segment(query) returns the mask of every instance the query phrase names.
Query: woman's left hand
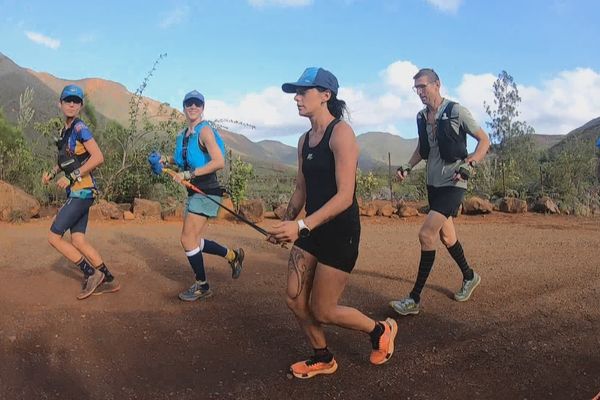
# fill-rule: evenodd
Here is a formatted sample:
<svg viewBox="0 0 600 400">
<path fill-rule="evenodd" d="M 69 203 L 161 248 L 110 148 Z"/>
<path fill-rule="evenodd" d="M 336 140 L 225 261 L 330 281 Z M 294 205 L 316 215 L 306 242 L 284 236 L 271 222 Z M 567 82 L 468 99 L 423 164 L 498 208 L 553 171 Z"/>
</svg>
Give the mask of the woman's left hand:
<svg viewBox="0 0 600 400">
<path fill-rule="evenodd" d="M 298 239 L 299 235 L 299 227 L 297 221 L 284 221 L 274 226 L 268 231 L 272 237 L 273 237 L 279 242 L 293 242 Z"/>
<path fill-rule="evenodd" d="M 62 176 L 56 183 L 57 186 L 62 189 L 65 189 L 71 185 L 71 181 L 67 178 L 68 177 Z"/>
</svg>

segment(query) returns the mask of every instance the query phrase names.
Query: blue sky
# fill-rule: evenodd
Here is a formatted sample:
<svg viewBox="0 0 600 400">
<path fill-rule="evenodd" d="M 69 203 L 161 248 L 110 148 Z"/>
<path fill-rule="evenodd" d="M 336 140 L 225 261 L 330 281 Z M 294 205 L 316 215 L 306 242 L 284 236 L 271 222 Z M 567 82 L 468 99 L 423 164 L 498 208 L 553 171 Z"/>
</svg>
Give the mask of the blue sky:
<svg viewBox="0 0 600 400">
<path fill-rule="evenodd" d="M 136 89 L 160 53 L 167 53 L 144 94 L 179 107 L 183 93 L 196 88 L 207 97 L 206 118 L 228 118 L 246 121 L 257 126 L 253 131 L 239 130 L 254 140 L 270 138 L 293 144 L 309 122 L 297 116 L 292 96 L 281 93 L 280 83 L 296 80 L 306 66 L 323 66 L 336 74 L 341 84 L 340 97 L 348 102 L 351 112 L 351 122 L 357 133 L 375 130 L 391 132 L 406 137 L 416 137 L 414 115 L 421 107 L 418 97 L 410 90 L 414 73 L 421 67 L 433 67 L 441 76 L 444 94 L 468 106 L 485 128 L 483 101 L 492 101 L 492 84 L 499 71 L 507 70 L 519 84 L 522 116 L 541 134 L 562 134 L 600 115 L 600 23 L 600 2 L 593 0 L 528 0 L 522 1 L 446 0 L 226 0 L 119 1 L 88 2 L 0 0 L 0 51 L 20 65 L 67 79 L 98 77 L 123 83 L 131 92 Z"/>
</svg>

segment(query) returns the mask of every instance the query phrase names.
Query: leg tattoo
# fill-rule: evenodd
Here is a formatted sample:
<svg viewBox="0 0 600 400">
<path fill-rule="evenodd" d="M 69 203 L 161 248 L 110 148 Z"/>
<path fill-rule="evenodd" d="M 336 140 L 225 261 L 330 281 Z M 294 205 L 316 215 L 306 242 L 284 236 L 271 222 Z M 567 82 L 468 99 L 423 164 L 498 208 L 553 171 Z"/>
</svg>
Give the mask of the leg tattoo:
<svg viewBox="0 0 600 400">
<path fill-rule="evenodd" d="M 302 251 L 295 248 L 293 248 L 290 254 L 290 257 L 288 263 L 288 271 L 290 275 L 295 274 L 297 281 L 297 288 L 295 296 L 292 296 L 292 299 L 297 299 L 301 295 L 303 288 L 309 284 L 312 280 L 314 278 L 315 268 L 308 268 L 307 261 Z"/>
</svg>

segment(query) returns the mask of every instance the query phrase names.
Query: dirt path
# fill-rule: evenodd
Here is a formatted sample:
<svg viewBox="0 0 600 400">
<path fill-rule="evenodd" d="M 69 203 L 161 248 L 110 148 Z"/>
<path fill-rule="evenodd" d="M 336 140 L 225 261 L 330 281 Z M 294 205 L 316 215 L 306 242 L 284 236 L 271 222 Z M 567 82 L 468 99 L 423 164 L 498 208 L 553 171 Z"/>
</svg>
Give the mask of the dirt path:
<svg viewBox="0 0 600 400">
<path fill-rule="evenodd" d="M 469 303 L 457 303 L 450 298 L 460 285 L 460 273 L 445 250 L 438 252 L 436 264 L 424 292 L 421 315 L 398 319 L 399 329 L 394 357 L 382 367 L 368 365 L 369 341 L 364 334 L 328 327 L 329 344 L 341 366 L 335 375 L 304 381 L 286 378 L 288 366 L 311 352 L 283 300 L 288 251 L 268 244 L 246 226 L 222 222 L 209 226 L 208 237 L 246 249 L 245 269 L 239 281 L 232 281 L 226 261 L 207 255 L 208 273 L 215 296 L 207 301 L 188 304 L 177 300 L 177 293 L 191 283 L 192 274 L 178 243 L 180 225 L 174 222 L 148 223 L 91 223 L 90 236 L 124 286 L 121 292 L 76 301 L 80 283 L 79 273 L 50 248 L 45 239 L 50 219 L 19 225 L 0 224 L 0 399 L 475 399 L 591 399 L 600 389 L 600 220 L 563 217 L 498 215 L 491 217 L 463 217 L 458 220 L 458 232 L 470 262 L 482 276 L 482 284 Z M 407 295 L 415 278 L 419 254 L 417 234 L 422 218 L 405 221 L 377 218 L 364 220 L 360 259 L 342 300 L 379 319 L 393 315 L 387 301 Z"/>
</svg>

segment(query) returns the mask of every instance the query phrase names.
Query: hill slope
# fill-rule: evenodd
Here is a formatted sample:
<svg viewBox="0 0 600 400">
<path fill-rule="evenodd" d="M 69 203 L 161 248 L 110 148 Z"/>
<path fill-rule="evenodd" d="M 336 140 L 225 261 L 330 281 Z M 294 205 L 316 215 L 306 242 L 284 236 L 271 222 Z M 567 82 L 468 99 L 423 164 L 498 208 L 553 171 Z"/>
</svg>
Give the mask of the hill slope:
<svg viewBox="0 0 600 400">
<path fill-rule="evenodd" d="M 594 143 L 600 136 L 600 116 L 594 119 L 568 133 L 562 140 L 550 148 L 549 152 L 552 155 L 559 153 L 572 142 L 575 141 L 589 142 L 590 147 L 594 147 Z"/>
</svg>

